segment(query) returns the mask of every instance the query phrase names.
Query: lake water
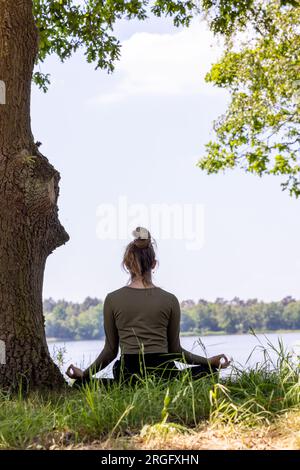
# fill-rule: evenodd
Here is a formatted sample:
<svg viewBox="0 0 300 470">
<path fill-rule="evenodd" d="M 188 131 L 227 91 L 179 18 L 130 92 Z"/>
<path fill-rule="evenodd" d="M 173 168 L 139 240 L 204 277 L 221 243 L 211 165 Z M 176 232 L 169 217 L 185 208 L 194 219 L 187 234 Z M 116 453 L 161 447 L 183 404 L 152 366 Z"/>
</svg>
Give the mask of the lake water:
<svg viewBox="0 0 300 470">
<path fill-rule="evenodd" d="M 199 337 L 191 336 L 185 336 L 181 338 L 182 347 L 196 354 L 211 356 L 223 353 L 232 359 L 232 364 L 241 367 L 254 367 L 256 364 L 264 361 L 264 355 L 263 348 L 266 348 L 272 359 L 276 358 L 276 354 L 268 344 L 269 341 L 275 348 L 279 347 L 278 341 L 281 340 L 286 350 L 296 355 L 300 355 L 300 332 L 294 333 L 267 333 L 264 335 L 260 334 L 256 337 L 247 334 L 239 335 L 224 335 Z M 64 372 L 71 363 L 81 368 L 85 368 L 92 363 L 104 346 L 104 341 L 100 340 L 91 340 L 89 341 L 49 342 L 49 348 L 52 358 L 58 363 L 58 353 L 63 353 L 63 363 L 62 368 Z M 112 364 L 98 375 L 111 376 Z M 206 350 L 206 355 L 201 344 L 201 340 L 204 345 Z M 229 369 L 222 371 L 223 374 L 229 373 Z M 252 351 L 250 359 L 249 357 Z"/>
</svg>

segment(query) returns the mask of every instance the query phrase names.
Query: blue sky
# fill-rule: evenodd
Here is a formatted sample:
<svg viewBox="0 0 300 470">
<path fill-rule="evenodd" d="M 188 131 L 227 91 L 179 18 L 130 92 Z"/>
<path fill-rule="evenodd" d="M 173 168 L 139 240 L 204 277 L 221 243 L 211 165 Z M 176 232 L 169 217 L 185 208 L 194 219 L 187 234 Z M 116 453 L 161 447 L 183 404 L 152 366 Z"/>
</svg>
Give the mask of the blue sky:
<svg viewBox="0 0 300 470">
<path fill-rule="evenodd" d="M 226 108 L 228 97 L 225 91 L 204 83 L 205 74 L 221 52 L 222 47 L 199 21 L 195 21 L 190 29 L 175 29 L 169 20 L 152 19 L 146 22 L 122 22 L 116 28 L 123 45 L 122 57 L 113 75 L 94 70 L 79 53 L 63 65 L 53 56 L 42 65 L 41 70 L 52 74 L 52 84 L 46 96 L 33 86 L 32 107 L 32 125 L 35 138 L 43 143 L 41 150 L 61 173 L 59 206 L 61 221 L 70 235 L 70 242 L 57 250 L 49 257 L 45 274 L 44 297 L 81 301 L 88 295 L 104 298 L 107 293 L 125 284 L 128 276 L 120 268 L 124 248 L 130 239 L 130 231 L 138 224 L 149 225 L 157 242 L 159 266 L 154 276 L 155 283 L 178 296 L 179 300 L 223 297 L 229 299 L 235 297 L 277 300 L 289 294 L 299 298 L 300 274 L 299 240 L 300 236 L 299 202 L 280 190 L 280 177 L 260 178 L 237 171 L 208 176 L 194 165 L 212 135 L 212 123 Z M 171 207 L 175 204 L 179 207 L 200 208 L 201 220 L 194 212 L 194 235 L 203 241 L 198 249 L 190 249 L 187 238 L 177 239 L 176 231 L 172 226 L 168 237 L 160 236 L 159 229 L 148 216 L 153 205 Z M 114 209 L 119 221 L 122 216 L 119 209 L 120 201 L 126 201 L 130 215 L 123 216 L 123 221 L 128 227 L 127 235 L 109 227 L 114 235 L 107 239 L 99 235 L 99 206 Z"/>
</svg>

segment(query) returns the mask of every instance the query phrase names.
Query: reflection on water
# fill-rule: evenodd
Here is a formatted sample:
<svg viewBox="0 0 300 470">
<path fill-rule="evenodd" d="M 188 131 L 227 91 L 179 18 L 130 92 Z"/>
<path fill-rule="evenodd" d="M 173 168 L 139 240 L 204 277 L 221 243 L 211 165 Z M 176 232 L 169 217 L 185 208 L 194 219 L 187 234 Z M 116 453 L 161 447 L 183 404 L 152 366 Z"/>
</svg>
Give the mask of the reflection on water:
<svg viewBox="0 0 300 470">
<path fill-rule="evenodd" d="M 276 359 L 276 352 L 272 349 L 268 343 L 271 343 L 275 349 L 280 350 L 279 341 L 282 341 L 285 349 L 295 355 L 300 355 L 300 334 L 298 333 L 284 333 L 280 334 L 274 333 L 260 334 L 256 337 L 252 335 L 228 335 L 197 337 L 181 337 L 181 343 L 184 348 L 202 356 L 211 356 L 223 353 L 233 360 L 232 364 L 241 367 L 252 367 L 264 361 L 264 353 L 263 349 L 267 348 L 267 353 L 272 360 Z M 50 352 L 55 361 L 60 364 L 63 362 L 62 368 L 64 372 L 71 363 L 80 367 L 85 368 L 93 362 L 104 346 L 104 340 L 92 340 L 90 341 L 49 342 L 49 348 Z M 99 375 L 111 376 L 112 364 Z"/>
</svg>

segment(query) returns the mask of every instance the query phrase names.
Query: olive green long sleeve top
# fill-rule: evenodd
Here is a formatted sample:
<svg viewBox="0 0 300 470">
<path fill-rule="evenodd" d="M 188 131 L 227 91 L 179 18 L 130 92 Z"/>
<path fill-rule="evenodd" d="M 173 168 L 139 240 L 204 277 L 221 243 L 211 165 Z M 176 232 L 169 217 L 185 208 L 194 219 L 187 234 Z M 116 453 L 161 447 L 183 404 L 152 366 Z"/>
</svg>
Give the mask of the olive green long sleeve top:
<svg viewBox="0 0 300 470">
<path fill-rule="evenodd" d="M 93 364 L 84 372 L 84 376 L 97 372 L 104 368 L 117 357 L 120 345 L 121 354 L 129 354 L 166 353 L 176 360 L 180 360 L 192 365 L 201 364 L 207 364 L 207 358 L 196 355 L 182 348 L 180 342 L 180 318 L 181 314 L 179 302 L 176 296 L 159 287 L 147 288 L 134 288 L 125 286 L 108 294 L 105 299 L 103 308 L 105 339 L 105 346 Z"/>
</svg>

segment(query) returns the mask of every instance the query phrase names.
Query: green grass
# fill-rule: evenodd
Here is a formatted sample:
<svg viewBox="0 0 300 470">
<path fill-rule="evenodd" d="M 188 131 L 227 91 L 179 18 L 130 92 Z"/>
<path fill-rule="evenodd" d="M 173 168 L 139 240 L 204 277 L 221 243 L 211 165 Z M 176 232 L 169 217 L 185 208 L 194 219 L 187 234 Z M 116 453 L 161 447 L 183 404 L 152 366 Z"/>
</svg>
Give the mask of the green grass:
<svg viewBox="0 0 300 470">
<path fill-rule="evenodd" d="M 253 369 L 243 370 L 233 366 L 230 376 L 222 379 L 215 376 L 191 381 L 188 372 L 180 380 L 164 383 L 149 376 L 134 387 L 113 385 L 107 390 L 103 385 L 95 384 L 86 386 L 80 390 L 70 389 L 62 393 L 32 394 L 25 398 L 20 394 L 16 396 L 0 394 L 0 449 L 22 449 L 37 445 L 48 446 L 59 439 L 63 444 L 84 442 L 88 442 L 143 432 L 151 427 L 165 432 L 168 424 L 184 432 L 206 421 L 210 423 L 227 423 L 240 424 L 251 427 L 270 423 L 287 411 L 300 409 L 299 357 L 295 360 L 285 350 L 279 339 L 277 346 L 269 345 L 276 353 L 276 360 L 272 361 L 267 350 L 261 344 L 265 358 L 263 363 Z"/>
</svg>

